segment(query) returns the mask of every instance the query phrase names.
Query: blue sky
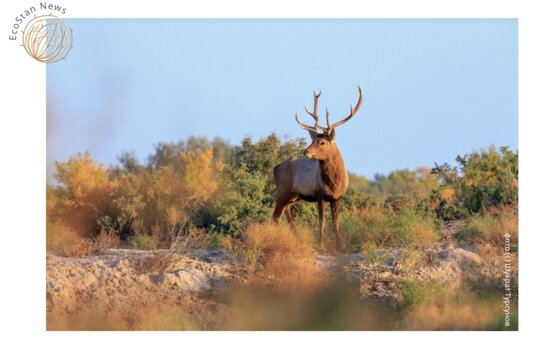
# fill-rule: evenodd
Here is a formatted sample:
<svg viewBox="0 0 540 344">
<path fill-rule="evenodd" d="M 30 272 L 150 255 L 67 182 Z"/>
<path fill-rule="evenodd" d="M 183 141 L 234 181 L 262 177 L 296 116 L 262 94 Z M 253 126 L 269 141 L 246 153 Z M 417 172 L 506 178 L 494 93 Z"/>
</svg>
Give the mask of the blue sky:
<svg viewBox="0 0 540 344">
<path fill-rule="evenodd" d="M 65 22 L 73 28 L 74 46 L 66 60 L 47 65 L 47 161 L 49 174 L 55 160 L 64 161 L 77 152 L 89 151 L 95 159 L 107 165 L 114 163 L 121 151 L 132 151 L 144 161 L 158 142 L 175 142 L 191 135 L 212 137 L 219 136 L 236 145 L 247 134 L 256 139 L 274 132 L 283 137 L 310 137 L 295 121 L 294 112 L 299 111 L 307 123 L 310 119 L 302 110 L 313 105 L 312 90 L 321 88 L 320 113 L 328 106 L 335 122 L 347 115 L 349 104 L 357 100 L 356 84 L 361 83 L 364 89 L 364 102 L 358 113 L 350 122 L 336 129 L 337 141 L 349 171 L 372 178 L 375 173 L 455 161 L 455 156 L 493 145 L 506 145 L 515 150 L 518 144 L 517 87 L 517 20 L 226 20 L 154 20 L 70 19 Z"/>
</svg>

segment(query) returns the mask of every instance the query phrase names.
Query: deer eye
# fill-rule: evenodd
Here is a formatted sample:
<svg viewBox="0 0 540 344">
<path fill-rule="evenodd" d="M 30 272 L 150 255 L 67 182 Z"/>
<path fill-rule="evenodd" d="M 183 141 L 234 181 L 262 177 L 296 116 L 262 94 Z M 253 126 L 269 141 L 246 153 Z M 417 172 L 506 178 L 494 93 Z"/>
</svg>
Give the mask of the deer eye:
<svg viewBox="0 0 540 344">
<path fill-rule="evenodd" d="M 325 145 L 327 143 L 324 141 L 320 141 L 321 146 L 322 145 Z"/>
</svg>

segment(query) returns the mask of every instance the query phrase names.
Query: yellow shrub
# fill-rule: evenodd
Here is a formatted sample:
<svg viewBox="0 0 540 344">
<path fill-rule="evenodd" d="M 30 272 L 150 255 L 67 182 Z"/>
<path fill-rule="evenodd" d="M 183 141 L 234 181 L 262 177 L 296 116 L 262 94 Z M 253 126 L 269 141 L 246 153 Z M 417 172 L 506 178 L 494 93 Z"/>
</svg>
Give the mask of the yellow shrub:
<svg viewBox="0 0 540 344">
<path fill-rule="evenodd" d="M 246 244 L 244 256 L 248 269 L 256 270 L 263 279 L 275 281 L 279 284 L 292 284 L 305 285 L 313 283 L 317 277 L 317 269 L 314 262 L 314 251 L 310 244 L 312 239 L 307 230 L 302 228 L 297 228 L 293 230 L 286 226 L 280 226 L 267 223 L 262 224 L 254 224 L 248 227 L 246 231 Z"/>
<path fill-rule="evenodd" d="M 81 235 L 88 237 L 93 234 L 99 233 L 96 223 L 97 218 L 111 206 L 111 192 L 116 185 L 109 180 L 106 169 L 101 165 L 95 162 L 88 153 L 74 155 L 67 163 L 56 163 L 57 171 L 56 179 L 60 182 L 60 187 L 52 187 L 47 190 L 47 217 L 52 222 L 60 220 Z"/>
<path fill-rule="evenodd" d="M 409 233 L 410 237 L 408 241 L 414 244 L 427 244 L 432 243 L 438 240 L 439 236 L 434 229 L 432 224 L 429 224 L 424 221 L 420 221 L 416 220 L 418 221 L 413 221 L 410 225 L 409 229 Z"/>
<path fill-rule="evenodd" d="M 209 200 L 219 188 L 221 183 L 219 174 L 223 169 L 223 163 L 215 163 L 213 160 L 213 153 L 211 149 L 209 149 L 202 153 L 186 152 L 180 153 L 180 159 L 184 167 L 182 173 L 182 180 L 185 190 L 187 198 L 194 201 L 205 202 Z"/>
<path fill-rule="evenodd" d="M 442 189 L 440 193 L 440 199 L 446 201 L 450 201 L 454 198 L 455 194 L 455 190 L 451 187 L 447 187 L 443 189 Z"/>
<path fill-rule="evenodd" d="M 47 252 L 70 257 L 83 257 L 89 255 L 91 252 L 91 245 L 89 241 L 83 238 L 74 230 L 61 222 L 47 223 L 46 244 Z"/>
</svg>

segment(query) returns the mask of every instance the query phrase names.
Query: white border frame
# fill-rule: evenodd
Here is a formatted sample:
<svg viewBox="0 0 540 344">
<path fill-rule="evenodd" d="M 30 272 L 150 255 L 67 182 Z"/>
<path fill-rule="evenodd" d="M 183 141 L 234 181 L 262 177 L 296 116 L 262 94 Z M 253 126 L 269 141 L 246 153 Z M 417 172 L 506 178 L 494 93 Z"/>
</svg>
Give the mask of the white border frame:
<svg viewBox="0 0 540 344">
<path fill-rule="evenodd" d="M 3 87 L 0 138 L 2 220 L 3 228 L 1 256 L 2 267 L 0 324 L 8 331 L 2 333 L 2 339 L 17 338 L 17 342 L 29 341 L 94 343 L 105 339 L 118 340 L 122 337 L 134 342 L 145 342 L 156 337 L 162 340 L 248 342 L 256 341 L 271 342 L 287 339 L 319 342 L 360 340 L 377 342 L 381 340 L 425 342 L 446 342 L 487 340 L 491 343 L 521 341 L 534 334 L 539 304 L 535 292 L 538 285 L 536 246 L 539 241 L 534 205 L 539 191 L 536 173 L 537 161 L 539 108 L 537 100 L 540 56 L 538 38 L 540 20 L 534 9 L 534 1 L 434 1 L 420 0 L 364 1 L 276 0 L 272 1 L 222 0 L 183 1 L 174 3 L 161 0 L 141 1 L 115 1 L 96 0 L 85 2 L 62 0 L 51 2 L 68 8 L 65 18 L 347 18 L 519 18 L 519 142 L 520 164 L 520 259 L 519 332 L 353 332 L 272 332 L 268 333 L 238 332 L 152 332 L 93 333 L 83 332 L 45 332 L 45 144 L 46 140 L 45 101 L 45 66 L 29 58 L 24 50 L 7 37 L 15 17 L 21 11 L 40 2 L 24 0 L 3 3 L 1 29 L 6 34 L 0 39 L 3 55 L 1 70 Z"/>
</svg>

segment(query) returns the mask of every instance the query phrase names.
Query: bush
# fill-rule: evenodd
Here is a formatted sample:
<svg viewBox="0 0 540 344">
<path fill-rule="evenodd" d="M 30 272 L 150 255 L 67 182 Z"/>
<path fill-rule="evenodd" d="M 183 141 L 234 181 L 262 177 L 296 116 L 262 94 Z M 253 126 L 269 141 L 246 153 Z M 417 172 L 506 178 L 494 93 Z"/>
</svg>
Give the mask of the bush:
<svg viewBox="0 0 540 344">
<path fill-rule="evenodd" d="M 145 234 L 141 234 L 139 233 L 134 235 L 129 239 L 129 243 L 132 248 L 140 250 L 152 250 L 157 249 L 157 244 L 155 240 L 152 236 Z"/>
<path fill-rule="evenodd" d="M 475 214 L 465 220 L 464 222 L 460 223 L 457 230 L 454 234 L 454 238 L 460 241 L 472 244 L 487 243 L 500 247 L 503 247 L 505 239 L 504 234 L 510 234 L 510 239 L 512 244 L 517 244 L 518 236 L 518 222 L 516 210 L 511 207 L 503 207 L 501 208 L 493 208 L 484 214 Z"/>
<path fill-rule="evenodd" d="M 262 224 L 254 224 L 248 227 L 246 231 L 245 246 L 243 251 L 243 255 L 247 270 L 251 272 L 256 272 L 265 279 L 282 284 L 309 285 L 317 278 L 317 272 L 314 260 L 313 238 L 308 230 L 301 228 L 297 228 L 293 231 L 287 226 L 279 226 L 268 223 Z"/>
<path fill-rule="evenodd" d="M 353 212 L 343 214 L 341 229 L 350 249 L 354 251 L 363 251 L 372 246 L 379 247 L 403 245 L 408 246 L 413 246 L 431 243 L 439 239 L 439 235 L 441 230 L 441 223 L 436 219 L 434 215 L 416 211 L 414 208 L 407 208 L 396 211 L 383 207 L 370 207 L 363 209 L 359 209 Z"/>
<path fill-rule="evenodd" d="M 114 231 L 101 230 L 98 235 L 91 239 L 92 251 L 93 254 L 98 254 L 106 251 L 106 250 L 120 247 L 120 242 L 119 238 Z"/>
<path fill-rule="evenodd" d="M 84 257 L 88 255 L 92 252 L 91 245 L 89 241 L 83 237 L 73 229 L 60 221 L 49 223 L 47 223 L 46 248 L 48 252 L 69 257 Z"/>
<path fill-rule="evenodd" d="M 217 231 L 230 234 L 236 237 L 240 236 L 245 228 L 251 223 L 255 223 L 264 222 L 271 217 L 273 201 L 272 195 L 264 191 L 268 187 L 266 179 L 259 172 L 250 173 L 243 167 L 238 168 L 232 168 L 228 171 L 231 181 L 235 181 L 229 184 L 229 191 L 223 197 L 216 215 L 214 227 Z"/>
<path fill-rule="evenodd" d="M 493 207 L 510 206 L 517 209 L 518 195 L 518 155 L 505 147 L 501 147 L 498 151 L 493 146 L 486 150 L 456 157 L 460 169 L 445 164 L 434 168 L 433 173 L 437 175 L 441 182 L 441 186 L 435 191 L 432 197 L 435 201 L 436 210 L 439 216 L 445 219 L 464 218 L 469 214 L 482 213 Z"/>
<path fill-rule="evenodd" d="M 302 139 L 282 140 L 274 134 L 256 141 L 246 137 L 239 146 L 233 147 L 222 140 L 191 137 L 186 142 L 159 144 L 145 165 L 140 163 L 132 153 L 123 153 L 119 158 L 119 165 L 107 169 L 92 159 L 88 153 L 75 155 L 66 162 L 57 162 L 57 185 L 47 185 L 47 223 L 56 226 L 60 223 L 74 233 L 72 238 L 95 239 L 101 233 L 115 234 L 121 241 L 129 241 L 132 236 L 144 236 L 131 241 L 147 240 L 151 236 L 157 248 L 169 248 L 177 236 L 186 233 L 188 228 L 195 227 L 215 235 L 227 235 L 237 239 L 245 236 L 245 229 L 254 224 L 266 222 L 270 218 L 274 208 L 275 185 L 272 172 L 275 165 L 288 158 L 298 156 L 307 143 Z M 344 196 L 340 215 L 343 234 L 352 250 L 365 250 L 367 246 L 418 245 L 436 241 L 442 224 L 438 219 L 466 219 L 475 214 L 483 215 L 496 208 L 517 209 L 517 154 L 503 147 L 497 151 L 492 146 L 489 150 L 458 157 L 459 169 L 444 165 L 435 167 L 430 175 L 425 168 L 395 171 L 386 176 L 379 175 L 372 181 L 350 173 L 350 187 Z M 312 228 L 319 227 L 316 203 L 300 202 L 291 207 L 296 225 Z M 489 231 L 479 222 L 500 221 L 487 217 L 483 219 L 473 216 L 467 223 L 468 227 L 457 234 L 458 239 L 471 242 L 484 238 Z M 504 224 L 517 234 L 517 215 L 515 221 Z M 326 229 L 332 226 L 328 211 Z"/>
<path fill-rule="evenodd" d="M 65 163 L 56 162 L 57 171 L 56 175 L 59 185 L 47 187 L 47 219 L 52 223 L 60 221 L 83 237 L 89 237 L 100 232 L 96 222 L 99 217 L 111 212 L 112 200 L 111 196 L 116 184 L 108 179 L 106 169 L 92 159 L 88 153 L 74 155 Z"/>
<path fill-rule="evenodd" d="M 176 252 L 185 253 L 192 249 L 205 249 L 211 246 L 211 236 L 203 230 L 195 227 L 190 227 L 183 233 L 177 236 L 174 240 L 171 245 L 171 250 Z"/>
<path fill-rule="evenodd" d="M 419 306 L 423 304 L 428 300 L 433 298 L 440 299 L 442 296 L 442 290 L 441 286 L 437 283 L 433 282 L 422 282 L 414 280 L 404 280 L 401 285 L 401 289 L 403 300 L 402 305 L 402 309 L 406 311 L 410 311 Z"/>
<path fill-rule="evenodd" d="M 436 218 L 425 214 L 419 213 L 413 210 L 407 210 L 401 212 L 394 216 L 390 223 L 395 232 L 395 239 L 393 238 L 392 243 L 399 245 L 412 246 L 426 244 L 434 242 L 438 240 L 442 225 Z"/>
<path fill-rule="evenodd" d="M 382 207 L 385 201 L 384 197 L 377 194 L 363 192 L 356 188 L 350 187 L 345 194 L 342 200 L 342 204 L 343 208 L 349 210 L 353 210 L 359 208 L 365 208 Z"/>
</svg>

